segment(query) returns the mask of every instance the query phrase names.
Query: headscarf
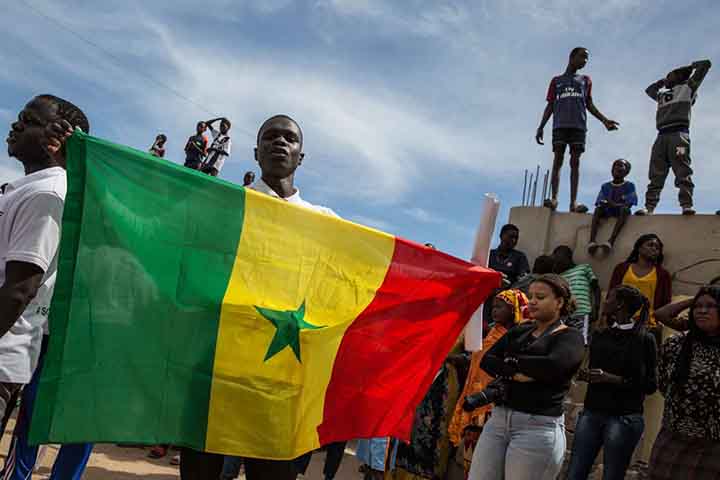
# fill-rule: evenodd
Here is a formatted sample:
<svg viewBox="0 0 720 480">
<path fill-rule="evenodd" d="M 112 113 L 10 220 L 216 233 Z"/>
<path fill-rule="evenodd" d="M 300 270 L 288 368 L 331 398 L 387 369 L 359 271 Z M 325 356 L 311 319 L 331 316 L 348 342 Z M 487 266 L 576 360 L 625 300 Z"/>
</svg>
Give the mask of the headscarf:
<svg viewBox="0 0 720 480">
<path fill-rule="evenodd" d="M 506 327 L 496 323 L 483 340 L 482 350 L 473 352 L 469 371 L 465 385 L 456 405 L 454 414 L 448 427 L 450 439 L 453 444 L 459 445 L 465 428 L 471 425 L 482 426 L 485 422 L 486 415 L 493 405 L 487 405 L 470 412 L 465 412 L 462 407 L 465 397 L 484 390 L 494 378 L 479 367 L 484 354 L 508 331 Z M 521 323 L 529 318 L 528 305 L 528 300 L 524 293 L 517 289 L 509 289 L 498 293 L 495 298 L 499 298 L 512 307 L 514 314 L 514 324 Z"/>
<path fill-rule="evenodd" d="M 520 289 L 508 289 L 497 294 L 495 298 L 502 300 L 512 308 L 514 324 L 517 324 L 529 318 L 528 300 L 525 294 Z"/>
</svg>

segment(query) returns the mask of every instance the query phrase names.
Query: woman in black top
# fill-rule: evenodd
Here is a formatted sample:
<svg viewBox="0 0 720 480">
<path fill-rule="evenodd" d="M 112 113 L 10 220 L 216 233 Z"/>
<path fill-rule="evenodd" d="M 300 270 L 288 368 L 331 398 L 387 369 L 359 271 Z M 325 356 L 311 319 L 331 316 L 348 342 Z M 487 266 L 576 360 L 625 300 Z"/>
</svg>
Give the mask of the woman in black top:
<svg viewBox="0 0 720 480">
<path fill-rule="evenodd" d="M 604 448 L 603 480 L 622 480 L 644 429 L 643 404 L 646 395 L 654 393 L 657 388 L 657 359 L 655 338 L 645 327 L 649 310 L 649 302 L 637 288 L 622 284 L 608 293 L 603 309 L 608 328 L 594 335 L 590 347 L 589 370 L 581 370 L 579 378 L 589 383 L 583 410 L 577 422 L 567 480 L 587 480 L 599 450 Z M 635 322 L 634 317 L 639 312 L 639 317 Z"/>
<path fill-rule="evenodd" d="M 497 399 L 489 421 L 485 425 L 474 454 L 469 476 L 473 480 L 493 480 L 505 478 L 515 480 L 554 480 L 560 470 L 565 450 L 563 402 L 584 355 L 583 337 L 576 329 L 568 329 L 562 321 L 574 311 L 574 302 L 567 282 L 558 275 L 549 274 L 538 277 L 529 287 L 529 312 L 533 321 L 514 326 L 485 355 L 480 366 L 491 375 L 503 379 L 503 395 Z M 481 392 L 465 399 L 469 403 L 474 403 Z"/>
</svg>

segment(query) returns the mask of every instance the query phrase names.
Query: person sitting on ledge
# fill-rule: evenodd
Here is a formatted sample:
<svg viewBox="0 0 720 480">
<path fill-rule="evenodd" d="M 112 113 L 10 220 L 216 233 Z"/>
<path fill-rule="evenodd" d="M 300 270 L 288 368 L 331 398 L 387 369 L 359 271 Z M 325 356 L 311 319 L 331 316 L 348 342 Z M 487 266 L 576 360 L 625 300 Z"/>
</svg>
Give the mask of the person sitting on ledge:
<svg viewBox="0 0 720 480">
<path fill-rule="evenodd" d="M 593 256 L 601 247 L 608 252 L 613 248 L 614 244 L 630 213 L 631 207 L 637 205 L 638 201 L 635 186 L 632 182 L 624 180 L 631 170 L 631 163 L 624 159 L 618 159 L 613 162 L 611 171 L 612 181 L 603 184 L 597 198 L 591 226 L 590 241 L 588 245 L 588 253 Z M 596 239 L 600 223 L 603 218 L 616 218 L 616 222 L 608 241 L 600 245 L 596 244 Z"/>
</svg>

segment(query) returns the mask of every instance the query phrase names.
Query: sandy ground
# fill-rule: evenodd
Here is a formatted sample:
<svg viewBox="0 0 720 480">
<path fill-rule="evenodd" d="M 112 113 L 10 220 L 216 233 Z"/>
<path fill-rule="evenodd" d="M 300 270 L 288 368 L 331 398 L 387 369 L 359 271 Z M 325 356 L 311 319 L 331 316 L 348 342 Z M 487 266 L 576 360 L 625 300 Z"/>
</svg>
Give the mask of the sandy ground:
<svg viewBox="0 0 720 480">
<path fill-rule="evenodd" d="M 83 478 L 87 480 L 172 480 L 179 479 L 179 473 L 178 468 L 169 464 L 170 457 L 154 460 L 147 458 L 149 449 L 131 448 L 125 448 L 112 445 L 96 445 Z M 359 465 L 354 455 L 348 449 L 336 480 L 357 480 L 363 477 L 358 471 Z M 40 480 L 49 478 L 50 469 L 57 453 L 56 446 L 49 446 L 33 479 Z M 307 473 L 304 478 L 312 480 L 323 480 L 322 471 L 324 463 L 324 453 L 319 452 L 314 455 Z M 0 445 L 1 458 L 4 462 L 11 436 L 5 434 Z M 6 431 L 11 432 L 15 421 L 11 420 Z"/>
</svg>

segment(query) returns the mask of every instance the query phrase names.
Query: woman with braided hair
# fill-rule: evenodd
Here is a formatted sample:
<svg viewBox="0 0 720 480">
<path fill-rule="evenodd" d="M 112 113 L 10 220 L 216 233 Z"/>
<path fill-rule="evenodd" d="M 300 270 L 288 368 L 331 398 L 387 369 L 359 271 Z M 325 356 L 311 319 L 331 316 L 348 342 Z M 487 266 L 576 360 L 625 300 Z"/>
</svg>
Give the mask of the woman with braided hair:
<svg viewBox="0 0 720 480">
<path fill-rule="evenodd" d="M 644 430 L 643 407 L 645 396 L 654 393 L 657 388 L 657 359 L 655 338 L 646 328 L 650 302 L 637 288 L 627 285 L 621 285 L 609 291 L 602 311 L 608 328 L 595 334 L 590 345 L 589 370 L 580 370 L 579 379 L 589 383 L 584 404 L 584 409 L 578 418 L 568 472 L 568 480 L 587 480 L 600 449 L 604 448 L 603 480 L 623 480 L 631 458 Z"/>
<path fill-rule="evenodd" d="M 666 340 L 662 347 L 659 362 L 659 389 L 665 398 L 662 427 L 653 447 L 650 461 L 649 478 L 655 480 L 686 478 L 698 480 L 720 479 L 720 286 L 707 286 L 701 288 L 695 297 L 689 313 L 689 332 L 676 335 Z"/>
<path fill-rule="evenodd" d="M 491 395 L 495 405 L 476 446 L 468 478 L 472 480 L 554 480 L 560 471 L 565 449 L 565 437 L 563 403 L 571 385 L 571 380 L 580 366 L 584 355 L 583 336 L 578 330 L 567 327 L 564 322 L 574 311 L 575 303 L 566 280 L 555 274 L 540 275 L 529 285 L 528 306 L 531 321 L 514 326 L 492 346 L 480 362 L 480 367 L 489 374 L 500 379 L 501 394 L 495 393 Z M 488 397 L 486 391 L 466 397 L 464 407 L 467 412 L 480 406 L 479 398 Z"/>
</svg>

